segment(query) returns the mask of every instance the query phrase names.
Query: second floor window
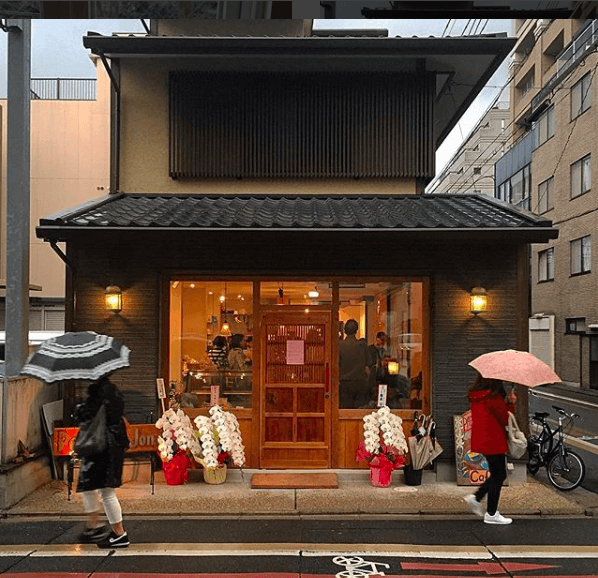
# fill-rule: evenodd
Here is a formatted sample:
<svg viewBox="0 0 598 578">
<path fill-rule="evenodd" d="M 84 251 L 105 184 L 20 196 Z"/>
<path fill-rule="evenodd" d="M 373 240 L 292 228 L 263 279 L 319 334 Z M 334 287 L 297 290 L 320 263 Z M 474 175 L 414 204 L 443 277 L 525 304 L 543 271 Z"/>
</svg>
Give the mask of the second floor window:
<svg viewBox="0 0 598 578">
<path fill-rule="evenodd" d="M 573 164 L 571 167 L 571 198 L 577 197 L 589 191 L 591 187 L 591 155 L 587 155 Z"/>
<path fill-rule="evenodd" d="M 554 189 L 554 177 L 549 178 L 538 185 L 538 212 L 543 213 L 554 208 L 553 187 Z"/>
<path fill-rule="evenodd" d="M 589 72 L 577 82 L 571 89 L 571 118 L 572 120 L 588 109 L 591 105 L 591 76 Z"/>
<path fill-rule="evenodd" d="M 543 281 L 554 280 L 554 248 L 549 249 L 545 250 L 538 253 L 538 281 L 542 282 Z"/>
<path fill-rule="evenodd" d="M 537 146 L 541 145 L 553 136 L 555 131 L 554 122 L 554 106 L 551 106 L 548 110 L 541 115 L 536 124 L 535 127 L 537 131 Z"/>
<path fill-rule="evenodd" d="M 570 271 L 571 275 L 577 275 L 591 272 L 591 234 L 577 239 L 570 242 Z"/>
</svg>

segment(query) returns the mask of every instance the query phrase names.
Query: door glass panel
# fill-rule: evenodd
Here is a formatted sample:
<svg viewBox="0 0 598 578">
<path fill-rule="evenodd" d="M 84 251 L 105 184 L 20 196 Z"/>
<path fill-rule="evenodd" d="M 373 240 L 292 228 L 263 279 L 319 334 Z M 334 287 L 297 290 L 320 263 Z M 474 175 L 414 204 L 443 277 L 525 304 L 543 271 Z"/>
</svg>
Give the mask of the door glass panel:
<svg viewBox="0 0 598 578">
<path fill-rule="evenodd" d="M 297 411 L 300 413 L 323 413 L 325 408 L 324 401 L 324 388 L 298 388 L 297 393 Z"/>
<path fill-rule="evenodd" d="M 268 442 L 289 442 L 293 441 L 293 418 L 281 418 L 277 417 L 275 418 L 266 418 L 265 426 L 265 440 Z"/>
<path fill-rule="evenodd" d="M 293 411 L 293 390 L 289 388 L 267 388 L 266 393 L 266 412 L 272 412 L 287 413 Z"/>
<path fill-rule="evenodd" d="M 297 417 L 298 442 L 324 442 L 324 425 L 325 421 L 324 418 L 307 418 Z"/>
</svg>

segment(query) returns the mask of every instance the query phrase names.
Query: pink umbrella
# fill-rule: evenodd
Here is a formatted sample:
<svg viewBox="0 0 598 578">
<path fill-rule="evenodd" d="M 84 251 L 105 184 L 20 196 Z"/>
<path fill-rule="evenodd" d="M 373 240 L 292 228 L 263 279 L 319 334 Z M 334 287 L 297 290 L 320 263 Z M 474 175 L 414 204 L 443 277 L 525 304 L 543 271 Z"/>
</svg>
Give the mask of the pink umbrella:
<svg viewBox="0 0 598 578">
<path fill-rule="evenodd" d="M 561 378 L 545 363 L 530 353 L 516 350 L 502 350 L 481 355 L 468 364 L 474 368 L 485 378 L 497 379 L 526 386 L 531 388 L 540 385 L 561 382 Z"/>
</svg>

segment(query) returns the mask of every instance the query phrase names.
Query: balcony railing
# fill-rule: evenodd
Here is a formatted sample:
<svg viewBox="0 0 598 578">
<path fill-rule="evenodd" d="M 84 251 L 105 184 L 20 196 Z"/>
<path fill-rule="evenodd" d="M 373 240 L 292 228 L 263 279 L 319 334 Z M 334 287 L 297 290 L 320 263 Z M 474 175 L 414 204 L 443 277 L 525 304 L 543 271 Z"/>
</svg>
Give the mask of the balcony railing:
<svg viewBox="0 0 598 578">
<path fill-rule="evenodd" d="M 97 84 L 96 79 L 82 78 L 31 78 L 31 98 L 34 100 L 96 100 L 97 90 Z"/>
<path fill-rule="evenodd" d="M 577 64 L 598 44 L 598 20 L 590 20 L 586 26 L 559 55 L 556 60 L 556 71 L 553 76 L 538 93 L 532 100 L 532 113 L 546 98 L 570 71 Z"/>
</svg>

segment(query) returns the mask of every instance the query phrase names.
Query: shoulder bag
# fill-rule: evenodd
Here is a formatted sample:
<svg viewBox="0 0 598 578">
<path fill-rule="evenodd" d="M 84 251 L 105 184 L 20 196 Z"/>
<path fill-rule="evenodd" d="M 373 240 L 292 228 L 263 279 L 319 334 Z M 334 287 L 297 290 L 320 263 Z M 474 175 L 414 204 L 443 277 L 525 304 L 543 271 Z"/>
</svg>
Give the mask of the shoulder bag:
<svg viewBox="0 0 598 578">
<path fill-rule="evenodd" d="M 106 416 L 104 403 L 102 403 L 95 416 L 91 419 L 83 423 L 80 428 L 74 443 L 74 451 L 80 457 L 86 457 L 102 453 L 106 448 Z"/>
<path fill-rule="evenodd" d="M 520 430 L 515 417 L 513 413 L 509 412 L 507 428 L 507 438 L 509 451 L 509 455 L 517 460 L 522 457 L 527 449 L 527 439 L 521 430 Z"/>
</svg>

